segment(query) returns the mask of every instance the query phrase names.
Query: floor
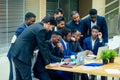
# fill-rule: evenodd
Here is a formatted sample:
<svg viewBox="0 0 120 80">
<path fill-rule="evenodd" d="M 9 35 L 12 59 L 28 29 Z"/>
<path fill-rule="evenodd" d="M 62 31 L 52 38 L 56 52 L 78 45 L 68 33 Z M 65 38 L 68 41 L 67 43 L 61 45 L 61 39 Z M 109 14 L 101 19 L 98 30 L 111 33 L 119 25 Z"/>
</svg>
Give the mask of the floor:
<svg viewBox="0 0 120 80">
<path fill-rule="evenodd" d="M 7 56 L 6 58 L 6 54 L 2 54 L 1 56 L 0 54 L 0 80 L 9 80 L 9 62 Z M 37 80 L 39 79 L 33 78 L 33 80 Z"/>
</svg>

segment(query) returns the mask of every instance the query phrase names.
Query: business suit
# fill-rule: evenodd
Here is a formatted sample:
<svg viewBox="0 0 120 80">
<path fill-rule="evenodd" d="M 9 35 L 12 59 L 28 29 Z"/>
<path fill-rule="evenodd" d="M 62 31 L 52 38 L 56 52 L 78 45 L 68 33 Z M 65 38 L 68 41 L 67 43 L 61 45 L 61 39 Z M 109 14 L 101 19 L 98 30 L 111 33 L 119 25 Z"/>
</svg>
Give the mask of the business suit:
<svg viewBox="0 0 120 80">
<path fill-rule="evenodd" d="M 46 42 L 48 46 L 51 53 L 52 54 L 55 56 L 62 58 L 63 58 L 64 55 L 63 54 L 60 50 L 59 47 L 58 47 L 54 45 L 53 47 L 53 42 L 52 44 L 51 40 L 47 40 Z"/>
<path fill-rule="evenodd" d="M 13 68 L 12 70 L 13 67 L 12 66 L 11 55 L 10 51 L 12 48 L 14 44 L 15 43 L 11 43 L 11 45 L 8 52 L 7 56 L 9 60 L 10 64 L 10 71 L 9 76 L 9 80 L 13 80 Z M 23 24 L 21 24 L 15 32 L 15 36 L 18 37 L 24 30 L 27 26 L 24 22 Z"/>
<path fill-rule="evenodd" d="M 50 75 L 52 79 L 53 80 L 72 80 L 73 78 L 73 74 L 69 72 L 62 71 L 56 70 L 58 71 L 49 71 Z M 64 51 L 63 54 L 57 46 L 53 46 L 51 41 L 49 40 L 45 42 L 47 43 L 47 44 L 51 53 L 56 56 L 62 58 L 66 58 L 70 57 L 70 55 L 67 55 L 67 57 L 64 55 Z M 53 64 L 55 61 L 52 60 Z M 65 51 L 66 51 L 66 50 L 65 49 Z"/>
<path fill-rule="evenodd" d="M 23 32 L 26 27 L 27 29 L 27 25 L 24 23 L 22 24 L 21 24 L 15 32 L 15 36 L 17 37 Z M 9 59 L 10 56 L 11 58 L 11 53 L 10 55 L 9 50 L 7 55 Z M 12 43 L 10 47 L 10 50 L 11 48 L 14 43 Z"/>
<path fill-rule="evenodd" d="M 83 47 L 85 51 L 86 50 L 90 50 L 94 53 L 93 54 L 97 55 L 98 48 L 105 45 L 104 40 L 103 42 L 103 39 L 101 43 L 98 38 L 96 39 L 93 50 L 92 47 L 92 38 L 90 37 L 86 37 L 88 38 L 85 38 Z"/>
<path fill-rule="evenodd" d="M 78 41 L 70 41 L 69 44 L 69 48 L 70 46 L 71 51 L 75 52 L 79 52 L 83 51 L 83 50 L 80 45 Z"/>
<path fill-rule="evenodd" d="M 64 49 L 63 56 L 64 54 L 64 58 L 70 58 L 71 55 L 76 55 L 78 53 L 71 51 L 71 50 L 69 46 L 69 43 L 67 41 L 65 46 L 63 39 L 61 40 L 60 41 Z"/>
<path fill-rule="evenodd" d="M 63 54 L 60 50 L 59 47 L 58 47 L 54 45 L 53 44 L 51 40 L 47 40 L 46 42 L 51 53 L 53 55 L 62 59 L 63 58 Z M 50 71 L 48 71 L 50 76 L 52 80 L 57 80 L 58 78 L 58 76 L 60 80 L 60 78 L 57 74 L 56 71 L 48 70 Z M 52 63 L 56 62 L 56 60 L 51 59 L 53 60 L 51 61 Z M 61 61 L 59 61 L 59 62 L 60 62 Z M 58 61 L 57 61 L 57 62 L 58 62 Z"/>
<path fill-rule="evenodd" d="M 42 23 L 36 23 L 25 29 L 17 39 L 11 51 L 14 63 L 15 63 L 15 67 L 17 72 L 16 71 L 16 75 L 19 75 L 15 77 L 19 80 L 19 76 L 24 80 L 32 80 L 31 75 L 31 59 L 33 56 L 33 52 L 36 47 L 38 47 L 41 55 L 45 64 L 45 65 L 50 63 L 49 51 L 47 47 L 46 46 L 45 40 L 46 34 L 47 32 L 45 28 L 44 28 Z M 24 69 L 23 70 L 19 67 L 24 67 Z M 17 62 L 22 63 L 18 65 L 17 63 L 19 63 Z M 26 73 L 26 74 L 24 73 L 25 71 Z"/>
<path fill-rule="evenodd" d="M 70 29 L 72 31 L 75 29 L 81 32 L 81 36 L 82 35 L 84 36 L 79 39 L 79 44 L 80 42 L 81 47 L 83 47 L 83 42 L 85 35 L 83 24 L 83 21 L 81 20 L 80 19 L 78 24 L 77 24 L 72 20 L 70 20 L 70 21 L 66 23 L 66 27 Z"/>
<path fill-rule="evenodd" d="M 73 42 L 75 41 L 70 41 L 69 44 L 70 49 L 75 52 L 77 53 L 78 52 L 84 51 L 83 50 L 80 45 L 78 41 Z M 81 76 L 81 80 L 89 80 L 87 74 L 83 74 L 82 72 Z"/>
<path fill-rule="evenodd" d="M 83 47 L 85 51 L 86 50 L 91 50 L 95 56 L 96 54 L 97 56 L 98 48 L 105 45 L 104 41 L 103 39 L 101 43 L 100 40 L 97 38 L 94 44 L 93 50 L 92 47 L 92 37 L 88 37 L 86 38 L 85 38 Z M 91 80 L 95 80 L 95 76 L 93 75 L 91 75 Z M 101 80 L 104 80 L 105 77 L 103 76 L 102 75 Z"/>
<path fill-rule="evenodd" d="M 76 52 L 82 51 L 84 50 L 80 47 L 80 46 L 78 42 L 66 42 L 66 46 L 63 41 L 62 39 L 61 41 L 60 41 L 63 46 L 64 50 L 64 54 L 63 52 L 64 56 L 64 58 L 70 58 L 71 55 L 75 55 L 78 53 Z M 65 79 L 63 80 L 72 80 L 73 73 L 70 73 L 62 71 L 56 71 L 57 74 L 62 76 L 63 79 L 61 80 Z M 81 79 L 84 80 L 82 79 L 87 80 L 88 80 L 88 76 L 85 74 L 81 74 Z M 69 76 L 64 76 L 66 74 Z M 66 47 L 67 47 L 67 48 L 66 49 Z M 70 76 L 71 76 L 71 77 L 70 78 Z"/>
<path fill-rule="evenodd" d="M 18 37 L 24 30 L 24 29 L 28 27 L 27 24 L 24 23 L 19 26 L 21 27 L 17 27 L 19 28 L 15 31 L 15 35 Z"/>
<path fill-rule="evenodd" d="M 97 23 L 97 27 L 98 25 L 100 29 L 100 31 L 103 35 L 104 42 L 107 43 L 108 43 L 108 31 L 107 24 L 105 18 L 101 16 L 97 16 L 97 21 L 96 19 Z M 91 36 L 91 21 L 90 17 L 88 17 L 84 19 L 83 22 L 85 34 L 87 36 Z"/>
<path fill-rule="evenodd" d="M 35 64 L 33 68 L 34 74 L 35 77 L 41 80 L 50 80 L 50 77 L 51 77 L 52 80 L 51 74 L 49 74 L 50 71 L 45 69 L 45 65 L 46 65 L 44 62 L 44 60 L 40 52 L 41 51 L 39 51 Z M 61 58 L 53 56 L 53 54 L 52 56 L 50 52 L 50 61 L 51 63 L 53 59 L 54 62 L 60 62 L 61 60 Z M 48 55 L 47 53 L 46 55 Z M 50 76 L 49 76 L 49 75 L 50 75 Z"/>
</svg>

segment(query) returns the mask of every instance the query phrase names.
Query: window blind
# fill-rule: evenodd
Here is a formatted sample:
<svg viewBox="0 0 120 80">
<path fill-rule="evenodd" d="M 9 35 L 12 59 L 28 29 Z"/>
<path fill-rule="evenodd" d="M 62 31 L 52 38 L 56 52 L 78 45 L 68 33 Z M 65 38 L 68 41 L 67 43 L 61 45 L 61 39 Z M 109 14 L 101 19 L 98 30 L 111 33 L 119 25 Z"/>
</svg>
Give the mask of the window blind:
<svg viewBox="0 0 120 80">
<path fill-rule="evenodd" d="M 0 0 L 0 54 L 6 52 L 9 44 L 10 44 L 10 41 L 15 31 L 18 27 L 23 21 L 24 20 L 23 18 L 24 14 L 23 16 L 24 12 L 24 3 L 23 1 L 25 0 Z"/>
</svg>

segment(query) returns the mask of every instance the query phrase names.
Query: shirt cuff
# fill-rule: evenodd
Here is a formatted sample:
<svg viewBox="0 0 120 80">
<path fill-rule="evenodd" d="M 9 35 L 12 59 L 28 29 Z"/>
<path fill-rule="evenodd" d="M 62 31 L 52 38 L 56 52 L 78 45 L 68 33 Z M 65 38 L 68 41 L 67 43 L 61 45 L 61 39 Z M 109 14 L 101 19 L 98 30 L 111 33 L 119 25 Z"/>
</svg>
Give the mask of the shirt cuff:
<svg viewBox="0 0 120 80">
<path fill-rule="evenodd" d="M 100 43 L 104 40 L 102 39 L 98 41 L 100 42 Z"/>
</svg>

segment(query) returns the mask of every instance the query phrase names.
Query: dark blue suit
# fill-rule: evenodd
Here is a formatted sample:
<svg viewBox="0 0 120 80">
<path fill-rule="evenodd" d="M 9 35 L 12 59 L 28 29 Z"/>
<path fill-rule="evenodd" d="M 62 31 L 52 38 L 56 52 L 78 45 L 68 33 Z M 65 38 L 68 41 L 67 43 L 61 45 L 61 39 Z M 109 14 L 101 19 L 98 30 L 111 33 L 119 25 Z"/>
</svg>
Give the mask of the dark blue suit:
<svg viewBox="0 0 120 80">
<path fill-rule="evenodd" d="M 71 51 L 69 47 L 69 43 L 66 43 L 66 47 L 68 48 L 65 48 L 65 45 L 62 39 L 61 41 L 60 41 L 64 49 L 64 51 L 62 54 L 57 46 L 55 50 L 55 47 L 53 50 L 53 47 L 51 43 L 50 42 L 48 43 L 49 47 L 49 49 L 50 49 L 52 54 L 58 57 L 65 58 L 70 58 L 71 55 L 76 55 L 76 53 Z M 51 74 L 53 75 L 51 75 L 53 79 L 54 80 L 72 80 L 73 78 L 73 73 L 64 71 L 60 71 L 59 70 L 55 71 L 51 71 Z"/>
<path fill-rule="evenodd" d="M 79 41 L 82 48 L 83 46 L 83 42 L 85 35 L 83 24 L 83 21 L 81 20 L 80 19 L 78 24 L 77 24 L 72 20 L 70 20 L 70 21 L 66 23 L 66 27 L 70 29 L 71 31 L 75 29 L 81 32 L 81 35 L 83 35 L 83 37 L 81 37 Z"/>
<path fill-rule="evenodd" d="M 15 35 L 18 37 L 24 30 L 24 29 L 28 27 L 24 22 L 23 24 L 21 24 L 15 32 Z"/>
<path fill-rule="evenodd" d="M 9 49 L 7 56 L 9 60 L 10 64 L 10 71 L 9 76 L 9 80 L 13 80 L 13 72 L 12 68 L 11 55 L 10 51 L 14 44 L 15 43 L 12 43 Z M 25 23 L 24 23 L 22 24 L 21 24 L 15 32 L 15 36 L 17 37 L 23 32 L 26 27 L 27 27 Z"/>
<path fill-rule="evenodd" d="M 70 41 L 69 44 L 70 49 L 75 52 L 79 52 L 83 51 L 83 50 L 80 45 L 78 41 Z"/>
<path fill-rule="evenodd" d="M 103 39 L 101 43 L 98 38 L 96 39 L 93 50 L 92 47 L 92 38 L 91 37 L 87 37 L 86 39 L 85 37 L 83 48 L 84 46 L 84 50 L 90 50 L 94 53 L 93 54 L 97 55 L 98 48 L 105 45 L 104 40 L 103 42 Z"/>
<path fill-rule="evenodd" d="M 97 25 L 99 26 L 100 30 L 100 31 L 103 35 L 104 42 L 107 43 L 108 41 L 108 31 L 107 24 L 105 18 L 101 16 L 97 16 Z M 91 36 L 91 21 L 90 17 L 88 17 L 84 19 L 83 22 L 84 26 L 84 30 L 86 34 L 84 35 L 89 36 Z"/>
<path fill-rule="evenodd" d="M 62 44 L 64 49 L 64 53 L 63 54 L 64 54 L 64 58 L 70 58 L 71 55 L 76 55 L 78 51 L 79 52 L 79 51 L 83 51 L 83 49 L 80 47 L 79 43 L 76 42 L 75 43 L 69 42 L 69 43 L 68 42 L 66 43 L 66 47 L 65 47 L 65 44 L 64 44 L 63 40 L 60 41 Z M 58 75 L 61 76 L 63 79 L 62 80 L 72 80 L 73 73 L 70 73 L 70 72 L 64 72 L 64 71 L 56 71 L 56 72 Z M 86 74 L 81 74 L 81 78 L 83 80 L 84 79 L 84 80 L 88 80 L 88 76 Z M 69 49 L 72 48 L 72 49 Z M 67 47 L 67 48 L 66 48 Z M 74 51 L 74 52 L 73 52 Z M 67 76 L 66 76 L 67 75 Z"/>
<path fill-rule="evenodd" d="M 46 42 L 48 46 L 51 53 L 52 54 L 55 56 L 62 58 L 64 57 L 63 53 L 60 51 L 59 47 L 55 46 L 53 46 L 51 40 L 47 40 Z"/>
<path fill-rule="evenodd" d="M 66 47 L 65 45 L 63 41 L 64 40 L 60 40 L 61 43 L 64 49 L 63 56 L 64 54 L 64 58 L 70 58 L 71 55 L 76 55 L 78 53 L 71 51 L 71 50 L 69 46 L 69 44 L 70 43 L 66 42 Z"/>
<path fill-rule="evenodd" d="M 27 27 L 25 23 L 22 24 L 18 27 L 18 29 L 15 31 L 15 36 L 18 37 L 24 31 L 25 28 L 27 28 Z M 8 57 L 11 57 L 11 55 L 8 50 L 8 54 L 7 55 Z M 11 44 L 12 47 L 12 44 Z M 10 47 L 11 48 L 11 47 Z M 10 49 L 9 50 L 10 50 Z"/>
<path fill-rule="evenodd" d="M 70 20 L 70 21 L 66 23 L 66 27 L 72 30 L 76 29 L 79 30 L 82 34 L 83 32 L 83 24 L 81 20 L 80 19 L 78 24 L 74 24 L 76 23 L 72 20 Z"/>
</svg>

